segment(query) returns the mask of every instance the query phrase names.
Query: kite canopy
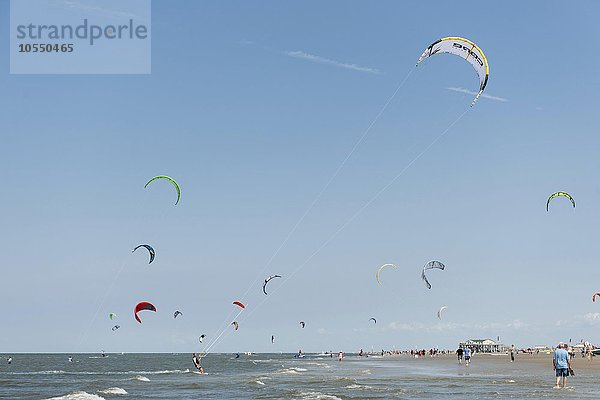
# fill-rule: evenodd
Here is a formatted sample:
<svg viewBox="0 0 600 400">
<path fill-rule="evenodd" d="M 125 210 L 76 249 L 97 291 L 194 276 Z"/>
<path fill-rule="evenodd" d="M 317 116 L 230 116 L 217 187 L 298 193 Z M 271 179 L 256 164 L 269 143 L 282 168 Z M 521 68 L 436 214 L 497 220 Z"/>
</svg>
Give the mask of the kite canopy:
<svg viewBox="0 0 600 400">
<path fill-rule="evenodd" d="M 111 328 L 113 332 L 114 331 L 115 331 L 121 327 L 118 325 L 116 325 Z"/>
<path fill-rule="evenodd" d="M 235 301 L 231 304 L 239 306 L 240 308 L 245 309 L 245 305 L 242 303 L 238 301 Z"/>
<path fill-rule="evenodd" d="M 144 187 L 145 188 L 152 182 L 159 179 L 163 179 L 167 180 L 173 184 L 177 192 L 177 200 L 175 204 L 176 205 L 177 205 L 180 199 L 181 192 L 179 186 L 175 180 L 168 176 L 163 175 L 159 175 L 154 177 L 147 182 Z"/>
<path fill-rule="evenodd" d="M 267 285 L 272 279 L 277 278 L 281 278 L 281 276 L 279 275 L 274 275 L 270 276 L 264 281 L 263 286 L 262 288 L 265 295 L 267 295 L 266 288 Z"/>
<path fill-rule="evenodd" d="M 438 310 L 437 314 L 438 318 L 439 319 L 441 320 L 443 309 L 444 311 L 447 307 L 448 306 L 443 306 Z"/>
<path fill-rule="evenodd" d="M 376 319 L 372 317 L 372 318 L 369 319 L 370 322 L 372 320 L 376 325 L 377 321 Z"/>
<path fill-rule="evenodd" d="M 433 260 L 425 264 L 422 271 L 422 278 L 428 288 L 429 289 L 433 288 L 432 287 L 428 280 L 426 275 L 425 272 L 427 270 L 436 268 L 437 269 L 444 270 L 445 266 L 444 264 L 439 261 Z"/>
<path fill-rule="evenodd" d="M 304 321 L 300 321 L 300 324 L 302 328 L 305 328 L 305 324 L 306 325 Z"/>
<path fill-rule="evenodd" d="M 239 326 L 239 324 L 235 321 L 234 321 L 230 324 L 234 326 L 236 331 L 238 330 Z"/>
<path fill-rule="evenodd" d="M 489 68 L 487 60 L 482 50 L 474 43 L 467 39 L 459 37 L 446 37 L 436 41 L 427 47 L 418 60 L 417 66 L 424 60 L 436 54 L 446 53 L 455 55 L 464 59 L 472 65 L 478 75 L 480 84 L 479 91 L 471 104 L 471 108 L 482 94 L 487 84 L 489 73 Z"/>
<path fill-rule="evenodd" d="M 142 301 L 144 302 L 140 302 L 135 306 L 134 311 L 134 315 L 136 320 L 140 323 L 142 323 L 142 322 L 138 315 L 138 312 L 145 310 L 156 312 L 156 307 L 152 304 L 148 302 Z"/>
<path fill-rule="evenodd" d="M 549 205 L 551 200 L 557 197 L 565 197 L 569 199 L 572 204 L 573 208 L 575 208 L 575 202 L 572 196 L 565 192 L 554 192 L 547 200 L 546 208 L 548 212 L 549 210 Z"/>
<path fill-rule="evenodd" d="M 183 313 L 178 310 L 177 309 L 174 313 L 174 318 L 176 318 L 180 315 L 183 315 Z"/>
<path fill-rule="evenodd" d="M 199 336 L 199 342 L 202 343 L 203 343 L 203 339 L 207 336 L 204 334 L 203 334 Z"/>
<path fill-rule="evenodd" d="M 274 344 L 274 335 L 272 335 L 271 339 L 271 343 Z"/>
<path fill-rule="evenodd" d="M 379 275 L 383 268 L 388 267 L 398 268 L 396 265 L 392 264 L 383 264 L 376 272 L 376 279 L 379 285 L 380 284 L 381 286 L 381 283 L 379 279 Z"/>
<path fill-rule="evenodd" d="M 132 251 L 132 253 L 136 251 L 138 248 L 143 247 L 147 249 L 149 253 L 149 263 L 150 265 L 153 261 L 155 257 L 155 251 L 150 245 L 144 244 L 143 244 L 136 246 Z"/>
<path fill-rule="evenodd" d="M 600 296 L 600 292 L 596 293 L 592 296 L 592 301 L 595 302 L 597 296 Z"/>
<path fill-rule="evenodd" d="M 117 317 L 117 314 L 111 312 L 109 315 L 109 319 L 112 320 Z"/>
</svg>

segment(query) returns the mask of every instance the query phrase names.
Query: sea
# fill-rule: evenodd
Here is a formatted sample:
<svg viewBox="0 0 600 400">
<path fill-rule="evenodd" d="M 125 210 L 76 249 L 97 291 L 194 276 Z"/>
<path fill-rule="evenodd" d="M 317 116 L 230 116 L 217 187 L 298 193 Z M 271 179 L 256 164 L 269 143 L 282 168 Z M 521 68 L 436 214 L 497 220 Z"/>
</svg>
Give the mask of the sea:
<svg viewBox="0 0 600 400">
<path fill-rule="evenodd" d="M 11 354 L 12 362 L 9 366 L 3 357 L 0 361 L 0 399 L 100 400 L 105 399 L 320 399 L 325 400 L 348 399 L 539 399 L 554 398 L 577 399 L 600 399 L 598 370 L 582 369 L 570 379 L 567 389 L 553 389 L 554 379 L 550 358 L 536 362 L 526 362 L 518 357 L 514 363 L 510 363 L 507 357 L 474 357 L 470 366 L 458 365 L 455 358 L 451 356 L 414 358 L 407 355 L 362 357 L 348 354 L 341 362 L 324 354 L 308 354 L 303 358 L 294 358 L 294 354 L 239 354 L 209 354 L 202 360 L 207 374 L 201 375 L 194 371 L 191 354 L 111 354 L 104 357 L 99 354 L 73 354 L 73 362 L 68 361 L 69 354 Z"/>
</svg>

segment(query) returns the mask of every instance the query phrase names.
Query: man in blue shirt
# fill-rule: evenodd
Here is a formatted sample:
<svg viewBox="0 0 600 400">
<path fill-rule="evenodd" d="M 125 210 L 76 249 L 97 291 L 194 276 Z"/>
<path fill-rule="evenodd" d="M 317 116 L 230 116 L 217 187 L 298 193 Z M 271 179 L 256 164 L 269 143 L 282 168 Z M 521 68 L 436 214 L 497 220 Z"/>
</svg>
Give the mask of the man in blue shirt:
<svg viewBox="0 0 600 400">
<path fill-rule="evenodd" d="M 465 347 L 464 351 L 465 365 L 467 367 L 469 366 L 470 362 L 471 354 L 471 350 L 469 347 Z"/>
<path fill-rule="evenodd" d="M 561 342 L 558 346 L 554 353 L 553 366 L 556 372 L 556 385 L 553 387 L 556 389 L 560 388 L 560 381 L 562 377 L 562 386 L 563 388 L 567 386 L 567 379 L 571 365 L 569 355 L 566 349 L 564 349 L 568 346 Z"/>
</svg>

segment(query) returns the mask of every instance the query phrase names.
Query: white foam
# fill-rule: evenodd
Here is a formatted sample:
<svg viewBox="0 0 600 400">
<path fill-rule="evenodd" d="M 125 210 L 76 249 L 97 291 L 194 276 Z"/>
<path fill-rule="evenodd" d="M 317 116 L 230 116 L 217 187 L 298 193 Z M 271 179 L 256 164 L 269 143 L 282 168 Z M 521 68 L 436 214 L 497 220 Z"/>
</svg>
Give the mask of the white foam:
<svg viewBox="0 0 600 400">
<path fill-rule="evenodd" d="M 120 395 L 124 395 L 128 394 L 126 390 L 122 388 L 116 387 L 113 387 L 102 390 L 98 391 L 98 392 L 103 394 Z"/>
<path fill-rule="evenodd" d="M 351 389 L 369 389 L 373 388 L 371 386 L 355 384 L 352 384 L 347 386 L 344 388 Z"/>
<path fill-rule="evenodd" d="M 299 371 L 295 368 L 288 368 L 288 369 L 276 372 L 276 374 L 286 375 L 293 374 L 301 374 L 301 371 Z M 306 371 L 305 368 L 304 371 Z"/>
<path fill-rule="evenodd" d="M 266 384 L 262 382 L 263 381 L 257 380 L 256 379 L 255 383 L 263 386 Z"/>
<path fill-rule="evenodd" d="M 318 392 L 301 392 L 300 395 L 302 399 L 313 400 L 342 400 L 341 398 L 333 395 L 329 395 Z"/>
<path fill-rule="evenodd" d="M 189 371 L 189 369 L 183 370 L 175 369 L 177 370 L 169 370 L 149 371 L 141 371 L 138 373 L 147 374 L 165 374 L 184 373 L 188 373 Z"/>
<path fill-rule="evenodd" d="M 147 378 L 147 377 L 139 375 L 136 376 L 130 379 L 132 380 L 136 380 L 145 382 L 149 382 L 151 380 Z"/>
<path fill-rule="evenodd" d="M 82 391 L 77 391 L 79 392 L 74 392 L 63 396 L 50 398 L 46 400 L 105 400 L 104 398 L 94 394 L 90 394 L 86 392 Z"/>
</svg>

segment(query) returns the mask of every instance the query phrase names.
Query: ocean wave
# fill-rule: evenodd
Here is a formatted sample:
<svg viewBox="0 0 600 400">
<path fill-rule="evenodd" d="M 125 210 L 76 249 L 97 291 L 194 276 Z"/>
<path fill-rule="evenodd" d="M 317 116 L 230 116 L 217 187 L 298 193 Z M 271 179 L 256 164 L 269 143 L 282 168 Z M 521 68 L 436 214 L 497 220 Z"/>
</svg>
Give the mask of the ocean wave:
<svg viewBox="0 0 600 400">
<path fill-rule="evenodd" d="M 130 371 L 126 373 L 130 374 L 134 373 L 143 374 L 169 374 L 184 373 L 188 373 L 191 371 L 188 369 L 182 370 L 176 369 L 174 370 L 169 370 L 149 371 Z"/>
<path fill-rule="evenodd" d="M 372 387 L 367 385 L 352 384 L 345 387 L 347 389 L 357 389 L 361 390 L 368 389 L 372 389 Z"/>
<path fill-rule="evenodd" d="M 284 375 L 291 374 L 300 374 L 303 372 L 307 371 L 307 369 L 303 368 L 293 367 L 278 371 L 277 370 L 276 374 Z"/>
<path fill-rule="evenodd" d="M 61 370 L 45 370 L 43 371 L 37 371 L 17 372 L 4 372 L 4 374 L 9 375 L 38 375 L 59 374 L 68 374 L 68 372 Z"/>
<path fill-rule="evenodd" d="M 333 395 L 330 395 L 324 394 L 320 392 L 302 392 L 300 393 L 301 399 L 312 400 L 342 400 L 341 398 Z"/>
<path fill-rule="evenodd" d="M 50 398 L 46 400 L 106 400 L 102 397 L 94 394 L 90 394 L 84 391 L 78 391 L 63 396 Z"/>
<path fill-rule="evenodd" d="M 116 387 L 112 387 L 102 390 L 98 391 L 98 393 L 116 395 L 124 395 L 128 394 L 126 390 L 122 388 Z"/>
<path fill-rule="evenodd" d="M 149 375 L 189 373 L 191 371 L 188 369 L 183 370 L 177 369 L 173 370 L 144 371 L 110 371 L 106 372 L 88 371 L 75 371 L 53 370 L 36 371 L 16 372 L 7 372 L 4 374 L 11 375 L 46 375 L 53 374 L 76 375 L 131 375 L 135 374 L 142 375 Z"/>
<path fill-rule="evenodd" d="M 138 375 L 129 379 L 132 380 L 136 380 L 145 382 L 149 382 L 150 380 L 150 379 L 144 376 Z"/>
</svg>

